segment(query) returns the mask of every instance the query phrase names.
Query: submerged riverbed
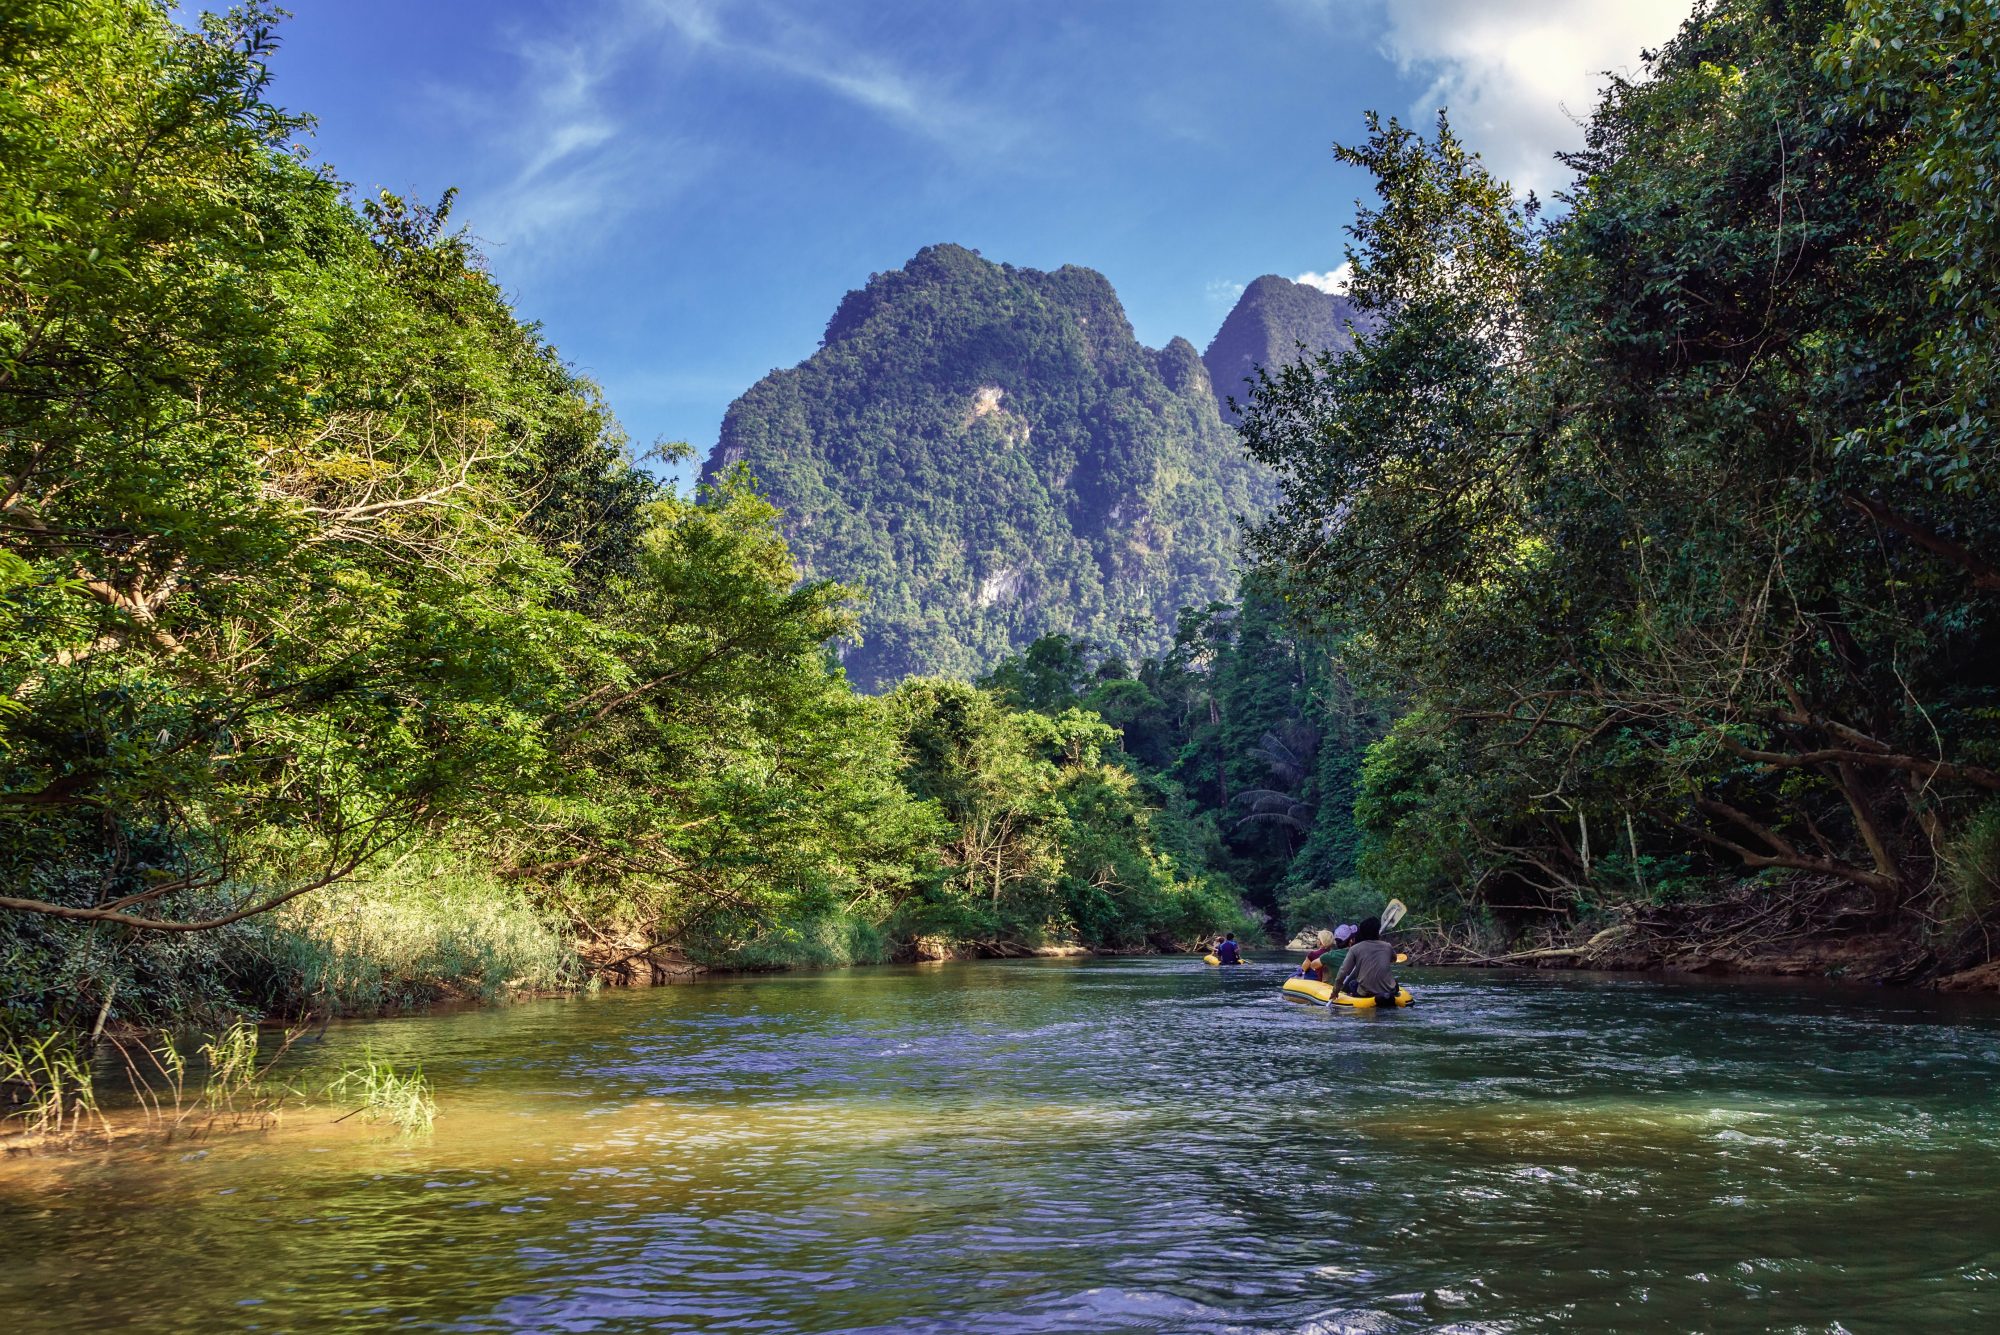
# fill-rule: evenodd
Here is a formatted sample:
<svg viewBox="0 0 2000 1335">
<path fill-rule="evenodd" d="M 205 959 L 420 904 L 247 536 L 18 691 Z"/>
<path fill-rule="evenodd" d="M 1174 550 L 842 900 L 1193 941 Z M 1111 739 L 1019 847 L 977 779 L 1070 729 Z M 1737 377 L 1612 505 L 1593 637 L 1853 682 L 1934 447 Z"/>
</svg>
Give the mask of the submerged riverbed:
<svg viewBox="0 0 2000 1335">
<path fill-rule="evenodd" d="M 1408 974 L 1420 1005 L 1394 1014 L 1332 1013 L 1279 1000 L 1283 964 L 1217 971 L 1180 958 L 970 964 L 732 980 L 337 1028 L 288 1061 L 303 1086 L 364 1051 L 425 1066 L 442 1111 L 434 1133 L 417 1137 L 297 1110 L 272 1134 L 0 1166 L 0 1308 L 8 1331 L 370 1330 L 399 1324 L 456 1331 L 1329 1331 L 1975 1327 L 2000 1315 L 2000 1011 L 1912 995 L 1460 971 Z"/>
</svg>

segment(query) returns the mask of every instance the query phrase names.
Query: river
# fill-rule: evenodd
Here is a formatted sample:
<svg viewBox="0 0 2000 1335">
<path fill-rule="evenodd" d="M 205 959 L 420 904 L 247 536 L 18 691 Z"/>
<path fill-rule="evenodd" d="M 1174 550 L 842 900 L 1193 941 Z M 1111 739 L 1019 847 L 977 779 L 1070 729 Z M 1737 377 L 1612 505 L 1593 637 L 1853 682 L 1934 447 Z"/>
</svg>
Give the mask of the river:
<svg viewBox="0 0 2000 1335">
<path fill-rule="evenodd" d="M 1573 975 L 1414 971 L 1419 1005 L 1396 1013 L 1329 1012 L 1280 1000 L 1281 963 L 1231 970 L 1151 958 L 949 965 L 729 980 L 338 1027 L 287 1059 L 286 1077 L 307 1087 L 364 1050 L 425 1066 L 442 1112 L 434 1133 L 412 1137 L 316 1109 L 292 1111 L 275 1132 L 0 1166 L 0 1322 L 9 1332 L 436 1329 L 453 1331 L 1322 1332 L 1773 1328 L 1817 1331 L 1992 1328 L 2000 1318 L 2000 1011 L 1895 992 L 1685 984 Z"/>
</svg>

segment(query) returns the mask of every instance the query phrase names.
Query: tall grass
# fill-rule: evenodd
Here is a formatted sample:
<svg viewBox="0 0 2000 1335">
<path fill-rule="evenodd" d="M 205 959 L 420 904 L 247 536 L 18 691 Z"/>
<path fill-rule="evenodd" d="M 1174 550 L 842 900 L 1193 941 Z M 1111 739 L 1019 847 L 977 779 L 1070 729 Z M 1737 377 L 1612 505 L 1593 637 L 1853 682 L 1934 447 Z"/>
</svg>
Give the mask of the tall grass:
<svg viewBox="0 0 2000 1335">
<path fill-rule="evenodd" d="M 286 1099 L 298 1091 L 270 1081 L 270 1072 L 307 1028 L 290 1029 L 273 1051 L 261 1053 L 260 1033 L 254 1023 L 239 1019 L 217 1033 L 204 1036 L 195 1050 L 200 1058 L 201 1085 L 198 1100 L 190 1095 L 188 1076 L 191 1066 L 185 1038 L 163 1029 L 151 1041 L 108 1033 L 104 1041 L 123 1061 L 134 1100 L 154 1132 L 172 1136 L 201 1113 L 200 1129 L 209 1130 L 219 1126 L 267 1125 L 276 1120 Z"/>
<path fill-rule="evenodd" d="M 55 1031 L 38 1036 L 0 1036 L 0 1084 L 15 1105 L 13 1112 L 31 1133 L 60 1135 L 81 1130 L 86 1119 L 98 1115 L 91 1064 L 75 1033 Z"/>
<path fill-rule="evenodd" d="M 256 1025 L 240 1020 L 220 1033 L 209 1037 L 198 1049 L 208 1065 L 203 1092 L 204 1100 L 211 1108 L 226 1107 L 234 1108 L 239 1098 L 260 1099 L 265 1069 L 258 1064 L 258 1033 Z"/>
<path fill-rule="evenodd" d="M 1958 923 L 1984 922 L 2000 902 L 2000 801 L 1989 802 L 1962 825 L 1944 853 L 1947 915 Z"/>
<path fill-rule="evenodd" d="M 328 1095 L 360 1105 L 347 1117 L 360 1113 L 371 1121 L 386 1117 L 407 1134 L 433 1129 L 438 1109 L 420 1065 L 401 1073 L 387 1060 L 378 1058 L 371 1052 L 364 1052 L 362 1062 L 343 1071 L 328 1087 Z"/>
<path fill-rule="evenodd" d="M 361 1015 L 422 1008 L 451 997 L 490 1002 L 514 991 L 556 990 L 580 986 L 584 980 L 573 943 L 551 918 L 538 911 L 516 886 L 460 858 L 435 856 L 403 859 L 386 870 L 297 901 L 272 919 L 235 961 L 238 983 L 246 998 L 272 1014 Z"/>
</svg>

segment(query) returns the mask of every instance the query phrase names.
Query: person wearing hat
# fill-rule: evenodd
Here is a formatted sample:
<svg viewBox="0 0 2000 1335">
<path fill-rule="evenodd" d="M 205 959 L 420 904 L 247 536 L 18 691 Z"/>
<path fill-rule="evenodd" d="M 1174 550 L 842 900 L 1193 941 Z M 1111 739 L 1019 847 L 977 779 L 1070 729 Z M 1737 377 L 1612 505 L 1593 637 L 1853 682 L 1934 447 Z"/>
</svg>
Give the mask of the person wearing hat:
<svg viewBox="0 0 2000 1335">
<path fill-rule="evenodd" d="M 1355 997 L 1374 997 L 1379 1004 L 1393 1005 L 1399 989 L 1391 969 L 1395 959 L 1394 947 L 1380 939 L 1380 919 L 1371 917 L 1363 921 L 1356 929 L 1354 943 L 1348 951 L 1336 984 L 1336 990 Z"/>
<path fill-rule="evenodd" d="M 1313 977 L 1322 982 L 1329 981 L 1330 965 L 1325 957 L 1334 950 L 1344 949 L 1357 930 L 1353 925 L 1342 925 L 1334 931 L 1320 930 L 1317 935 L 1317 948 L 1310 950 L 1300 969 L 1300 976 Z"/>
</svg>

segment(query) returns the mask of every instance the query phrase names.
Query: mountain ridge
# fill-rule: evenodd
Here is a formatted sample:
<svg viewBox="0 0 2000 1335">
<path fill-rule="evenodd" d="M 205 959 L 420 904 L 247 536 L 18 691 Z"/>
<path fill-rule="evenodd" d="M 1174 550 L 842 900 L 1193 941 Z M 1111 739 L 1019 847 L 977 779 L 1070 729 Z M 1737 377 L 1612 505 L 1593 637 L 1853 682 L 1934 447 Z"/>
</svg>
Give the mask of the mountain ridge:
<svg viewBox="0 0 2000 1335">
<path fill-rule="evenodd" d="M 935 244 L 845 295 L 828 321 L 819 349 L 795 366 L 770 372 L 732 403 L 701 477 L 709 483 L 737 463 L 747 466 L 777 506 L 803 575 L 859 584 L 867 590 L 860 642 L 839 646 L 852 680 L 872 690 L 914 673 L 975 676 L 1049 630 L 1084 636 L 1128 657 L 1162 651 L 1179 608 L 1234 596 L 1237 518 L 1266 511 L 1275 492 L 1269 473 L 1244 455 L 1214 389 L 1211 361 L 1181 336 L 1154 350 L 1139 344 L 1112 284 L 1099 272 L 1070 264 L 1047 272 L 993 262 L 962 246 Z M 1318 313 L 1267 291 L 1237 342 L 1314 333 Z"/>
</svg>

